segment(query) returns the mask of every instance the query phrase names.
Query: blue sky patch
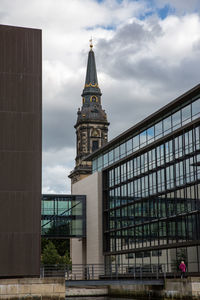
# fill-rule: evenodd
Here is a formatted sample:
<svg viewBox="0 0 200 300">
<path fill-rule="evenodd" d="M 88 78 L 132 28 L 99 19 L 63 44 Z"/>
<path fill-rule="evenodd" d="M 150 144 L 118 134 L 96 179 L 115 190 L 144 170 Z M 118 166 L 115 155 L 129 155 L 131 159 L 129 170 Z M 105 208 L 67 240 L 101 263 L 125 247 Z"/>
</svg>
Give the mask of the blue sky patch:
<svg viewBox="0 0 200 300">
<path fill-rule="evenodd" d="M 164 19 L 169 15 L 175 12 L 174 9 L 173 9 L 168 5 L 166 5 L 162 8 L 157 10 L 157 12 L 158 16 L 162 19 Z"/>
<path fill-rule="evenodd" d="M 164 19 L 171 14 L 173 14 L 175 13 L 175 9 L 173 8 L 168 4 L 164 5 L 162 8 L 158 8 L 155 3 L 154 0 L 146 0 L 147 5 L 149 10 L 144 14 L 140 16 L 140 19 L 143 20 L 154 14 L 157 14 L 160 19 Z"/>
<path fill-rule="evenodd" d="M 106 30 L 115 30 L 116 28 L 116 26 L 115 25 L 111 25 L 111 24 L 106 26 L 102 25 L 98 25 L 86 27 L 85 29 L 89 31 L 94 30 L 100 28 Z"/>
</svg>

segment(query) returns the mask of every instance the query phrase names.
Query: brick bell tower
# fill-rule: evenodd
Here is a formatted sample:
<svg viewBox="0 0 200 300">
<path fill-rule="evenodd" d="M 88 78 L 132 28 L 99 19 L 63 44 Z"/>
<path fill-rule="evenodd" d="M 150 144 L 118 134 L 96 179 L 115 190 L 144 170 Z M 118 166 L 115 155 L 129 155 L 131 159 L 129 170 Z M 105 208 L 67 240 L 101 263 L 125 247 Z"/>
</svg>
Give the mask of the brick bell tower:
<svg viewBox="0 0 200 300">
<path fill-rule="evenodd" d="M 71 180 L 72 184 L 78 181 L 92 173 L 92 169 L 91 162 L 82 161 L 84 158 L 107 143 L 108 137 L 108 128 L 109 124 L 107 120 L 107 116 L 105 112 L 102 108 L 101 101 L 101 97 L 102 93 L 98 85 L 95 57 L 93 49 L 92 39 L 90 45 L 90 50 L 88 56 L 87 68 L 86 75 L 85 85 L 82 94 L 82 107 L 78 109 L 77 116 L 77 121 L 75 125 L 76 133 L 76 152 L 77 154 L 75 159 L 76 163 L 74 170 L 70 173 L 69 177 Z"/>
</svg>

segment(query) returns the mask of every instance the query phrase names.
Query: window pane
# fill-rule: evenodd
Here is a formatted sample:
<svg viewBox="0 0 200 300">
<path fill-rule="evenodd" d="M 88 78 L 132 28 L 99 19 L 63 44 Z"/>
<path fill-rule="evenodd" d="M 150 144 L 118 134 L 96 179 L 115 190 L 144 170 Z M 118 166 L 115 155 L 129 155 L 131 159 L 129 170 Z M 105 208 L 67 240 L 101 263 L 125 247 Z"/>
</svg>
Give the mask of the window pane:
<svg viewBox="0 0 200 300">
<path fill-rule="evenodd" d="M 113 154 L 114 153 L 112 149 L 108 154 L 109 160 L 110 165 L 113 161 L 113 157 L 114 159 Z"/>
<path fill-rule="evenodd" d="M 97 159 L 94 159 L 92 163 L 92 168 L 94 173 L 97 169 Z"/>
<path fill-rule="evenodd" d="M 166 134 L 171 131 L 171 126 L 172 128 L 171 121 L 171 116 L 169 116 L 169 117 L 164 119 L 163 121 L 163 125 L 165 134 Z"/>
<path fill-rule="evenodd" d="M 127 141 L 126 144 L 127 154 L 129 154 L 132 150 L 132 139 L 131 139 Z"/>
<path fill-rule="evenodd" d="M 162 125 L 162 121 L 158 123 L 155 125 L 155 139 L 157 139 L 161 137 L 163 130 Z"/>
<path fill-rule="evenodd" d="M 190 120 L 191 122 L 191 105 L 189 105 L 185 107 L 182 109 L 182 123 L 183 125 L 189 122 Z"/>
<path fill-rule="evenodd" d="M 141 133 L 140 134 L 140 146 L 142 146 L 146 145 L 147 138 L 146 135 L 146 130 Z"/>
<path fill-rule="evenodd" d="M 155 132 L 154 131 L 154 126 L 147 129 L 147 142 L 148 142 L 154 139 Z"/>
<path fill-rule="evenodd" d="M 99 141 L 95 140 L 93 141 L 92 142 L 92 151 L 96 151 L 99 147 Z"/>
<path fill-rule="evenodd" d="M 133 140 L 133 147 L 134 149 L 138 149 L 139 147 L 139 135 L 138 135 L 134 137 Z"/>
<path fill-rule="evenodd" d="M 98 172 L 102 167 L 102 156 L 99 156 L 97 160 L 98 162 Z"/>
<path fill-rule="evenodd" d="M 121 158 L 125 156 L 126 148 L 125 146 L 127 145 L 124 143 L 120 145 L 120 156 Z"/>
<path fill-rule="evenodd" d="M 107 166 L 108 166 L 108 153 L 105 153 L 103 157 L 104 159 L 104 167 Z"/>
<path fill-rule="evenodd" d="M 200 99 L 196 100 L 196 101 L 192 103 L 192 112 L 193 120 L 197 118 L 198 116 L 199 118 L 200 112 Z"/>
<path fill-rule="evenodd" d="M 119 159 L 119 146 L 115 148 L 114 150 L 114 154 L 115 162 L 118 158 Z"/>
<path fill-rule="evenodd" d="M 172 115 L 172 120 L 173 130 L 174 130 L 179 127 L 180 127 L 181 121 L 181 115 L 180 111 L 177 112 Z"/>
</svg>

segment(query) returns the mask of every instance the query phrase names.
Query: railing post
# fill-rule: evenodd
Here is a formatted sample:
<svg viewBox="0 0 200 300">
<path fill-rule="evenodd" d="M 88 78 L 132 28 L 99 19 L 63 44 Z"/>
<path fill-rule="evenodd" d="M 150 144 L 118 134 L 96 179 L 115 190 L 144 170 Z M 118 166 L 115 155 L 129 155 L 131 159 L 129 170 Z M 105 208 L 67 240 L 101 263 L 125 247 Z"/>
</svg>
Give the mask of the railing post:
<svg viewBox="0 0 200 300">
<path fill-rule="evenodd" d="M 90 278 L 90 276 L 89 265 L 87 265 L 86 269 L 87 267 L 87 280 L 91 279 Z"/>
<path fill-rule="evenodd" d="M 116 280 L 118 277 L 118 264 L 116 264 Z"/>
<path fill-rule="evenodd" d="M 164 279 L 166 279 L 166 265 L 164 265 Z"/>
<path fill-rule="evenodd" d="M 67 265 L 66 268 L 67 276 L 67 280 L 69 280 L 69 265 Z"/>
<path fill-rule="evenodd" d="M 87 265 L 85 265 L 84 268 L 84 280 L 87 280 Z"/>
<path fill-rule="evenodd" d="M 140 279 L 142 279 L 142 267 L 140 263 Z"/>
<path fill-rule="evenodd" d="M 40 277 L 44 278 L 44 267 L 43 265 L 40 269 Z"/>
</svg>

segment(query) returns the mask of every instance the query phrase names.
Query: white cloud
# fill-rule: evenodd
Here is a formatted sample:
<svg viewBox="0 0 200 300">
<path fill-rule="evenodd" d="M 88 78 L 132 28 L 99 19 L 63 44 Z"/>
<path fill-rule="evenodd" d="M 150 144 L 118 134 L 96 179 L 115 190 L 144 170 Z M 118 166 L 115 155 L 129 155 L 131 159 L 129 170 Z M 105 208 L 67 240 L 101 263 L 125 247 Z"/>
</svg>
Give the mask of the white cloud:
<svg viewBox="0 0 200 300">
<path fill-rule="evenodd" d="M 124 130 L 176 97 L 199 82 L 199 75 L 200 33 L 198 29 L 200 25 L 200 20 L 198 14 L 192 14 L 179 17 L 177 16 L 170 16 L 163 20 L 153 17 L 141 21 L 135 20 L 119 29 L 112 38 L 108 41 L 104 39 L 99 40 L 97 50 L 99 54 L 101 73 L 106 72 L 106 76 L 101 76 L 104 80 L 104 98 L 103 102 L 111 119 L 111 136 L 119 134 L 119 131 Z M 105 60 L 109 62 L 105 67 Z M 121 118 L 122 115 L 126 117 Z"/>
<path fill-rule="evenodd" d="M 67 147 L 64 147 L 58 150 L 53 150 L 43 151 L 43 175 L 43 193 L 70 193 L 71 185 L 70 187 L 70 182 L 68 178 L 68 176 L 74 165 L 75 150 L 76 149 Z"/>
</svg>

